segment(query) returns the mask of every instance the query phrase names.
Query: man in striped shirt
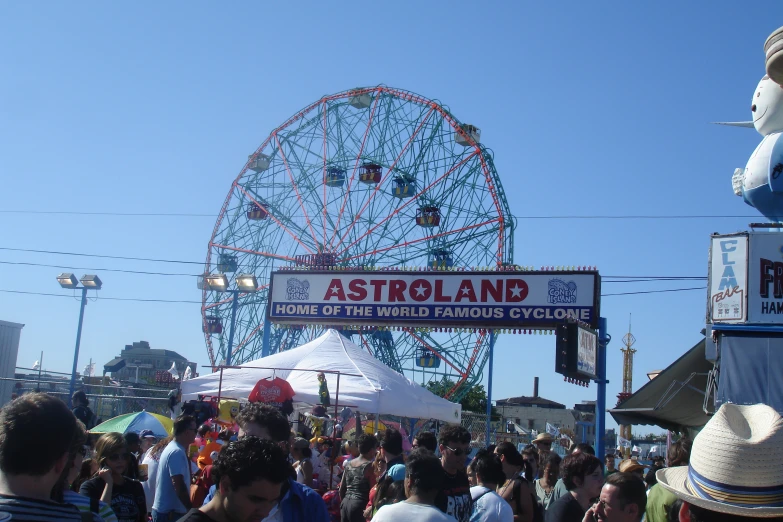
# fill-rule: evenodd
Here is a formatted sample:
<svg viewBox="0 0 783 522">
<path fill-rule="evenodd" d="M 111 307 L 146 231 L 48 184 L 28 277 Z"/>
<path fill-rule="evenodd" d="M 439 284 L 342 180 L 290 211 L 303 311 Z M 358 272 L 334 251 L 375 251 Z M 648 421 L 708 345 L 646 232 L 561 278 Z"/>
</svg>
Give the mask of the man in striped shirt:
<svg viewBox="0 0 783 522">
<path fill-rule="evenodd" d="M 69 521 L 80 522 L 82 518 L 78 509 L 71 505 L 54 502 L 49 499 L 53 488 L 68 462 L 73 438 L 76 432 L 76 417 L 60 399 L 41 393 L 31 393 L 20 396 L 0 409 L 0 521 Z"/>
</svg>

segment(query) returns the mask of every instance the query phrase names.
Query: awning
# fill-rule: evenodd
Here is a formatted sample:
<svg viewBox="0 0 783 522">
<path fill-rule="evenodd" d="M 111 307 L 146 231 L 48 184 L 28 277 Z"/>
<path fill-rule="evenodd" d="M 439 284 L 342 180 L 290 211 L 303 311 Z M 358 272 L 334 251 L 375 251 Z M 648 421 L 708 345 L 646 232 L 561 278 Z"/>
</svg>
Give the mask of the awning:
<svg viewBox="0 0 783 522">
<path fill-rule="evenodd" d="M 708 373 L 714 366 L 705 359 L 705 341 L 702 340 L 636 392 L 619 406 L 608 411 L 619 425 L 656 425 L 664 429 L 679 431 L 699 429 L 709 420 L 710 416 L 704 412 L 705 395 Z"/>
</svg>

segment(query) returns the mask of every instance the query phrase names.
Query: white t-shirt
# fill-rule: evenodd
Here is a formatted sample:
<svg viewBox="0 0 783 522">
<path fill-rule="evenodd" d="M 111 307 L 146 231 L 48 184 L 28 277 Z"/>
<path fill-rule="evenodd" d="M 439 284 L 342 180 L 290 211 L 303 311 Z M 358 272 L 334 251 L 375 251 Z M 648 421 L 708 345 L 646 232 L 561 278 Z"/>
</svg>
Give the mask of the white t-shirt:
<svg viewBox="0 0 783 522">
<path fill-rule="evenodd" d="M 373 522 L 398 522 L 401 520 L 407 520 L 421 522 L 456 522 L 453 517 L 442 512 L 435 506 L 402 501 L 394 504 L 386 505 L 379 509 L 373 517 Z"/>
<path fill-rule="evenodd" d="M 514 517 L 512 509 L 508 502 L 501 497 L 495 492 L 483 486 L 473 486 L 470 490 L 471 496 L 473 500 L 473 510 L 470 518 L 470 522 L 513 522 Z"/>
<path fill-rule="evenodd" d="M 159 461 L 149 456 L 149 452 L 147 452 L 142 460 L 142 464 L 147 465 L 148 479 L 141 483 L 144 489 L 148 512 L 151 512 L 154 500 L 157 480 L 157 473 Z"/>
</svg>

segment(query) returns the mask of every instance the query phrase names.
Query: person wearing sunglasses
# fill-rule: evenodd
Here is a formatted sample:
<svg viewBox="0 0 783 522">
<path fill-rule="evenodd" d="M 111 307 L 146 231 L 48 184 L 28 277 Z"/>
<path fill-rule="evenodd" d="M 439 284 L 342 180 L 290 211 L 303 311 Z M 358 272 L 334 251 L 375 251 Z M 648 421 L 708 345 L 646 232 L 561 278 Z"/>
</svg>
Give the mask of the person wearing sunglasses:
<svg viewBox="0 0 783 522">
<path fill-rule="evenodd" d="M 307 486 L 296 482 L 296 474 L 292 475 L 283 484 L 279 500 L 268 516 L 267 520 L 280 520 L 286 522 L 331 522 L 325 503 L 319 494 Z M 285 453 L 289 452 L 290 425 L 285 416 L 276 408 L 260 403 L 250 403 L 242 408 L 236 419 L 239 429 L 238 438 L 242 440 L 247 437 L 256 437 L 260 439 L 272 441 Z M 204 507 L 217 495 L 217 484 L 212 486 L 204 501 Z M 287 469 L 289 473 L 293 472 L 293 468 L 289 465 Z"/>
<path fill-rule="evenodd" d="M 436 505 L 445 513 L 452 516 L 459 522 L 469 522 L 472 510 L 472 503 L 470 491 L 470 485 L 466 471 L 466 464 L 467 456 L 470 451 L 470 434 L 464 427 L 455 424 L 443 427 L 439 434 L 439 448 L 441 455 L 441 464 L 444 471 L 444 478 L 442 487 L 436 499 Z"/>
<path fill-rule="evenodd" d="M 117 517 L 118 522 L 145 522 L 147 518 L 147 511 L 144 491 L 141 483 L 125 476 L 128 466 L 128 460 L 133 457 L 128 451 L 124 436 L 120 433 L 106 433 L 99 438 L 95 445 L 95 457 L 99 464 L 99 470 L 96 476 L 84 482 L 80 488 L 80 494 L 109 504 Z"/>
</svg>

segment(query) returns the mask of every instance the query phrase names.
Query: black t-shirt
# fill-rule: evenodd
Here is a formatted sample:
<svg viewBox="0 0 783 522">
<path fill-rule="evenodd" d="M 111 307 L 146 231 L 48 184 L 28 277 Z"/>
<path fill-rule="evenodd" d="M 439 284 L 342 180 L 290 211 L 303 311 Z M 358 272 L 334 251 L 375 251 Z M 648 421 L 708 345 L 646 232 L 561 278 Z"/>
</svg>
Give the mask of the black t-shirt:
<svg viewBox="0 0 783 522">
<path fill-rule="evenodd" d="M 79 405 L 81 406 L 74 407 L 72 411 L 76 418 L 82 422 L 88 430 L 95 427 L 96 420 L 95 415 L 89 407 Z"/>
<path fill-rule="evenodd" d="M 582 522 L 586 511 L 581 506 L 577 500 L 570 493 L 566 493 L 555 502 L 549 506 L 545 513 L 545 522 Z"/>
<path fill-rule="evenodd" d="M 131 453 L 128 458 L 128 465 L 124 476 L 125 476 L 134 480 L 139 480 L 139 463 L 136 456 Z"/>
<path fill-rule="evenodd" d="M 193 508 L 184 517 L 180 518 L 177 522 L 216 522 L 215 520 L 202 512 L 198 509 Z"/>
<path fill-rule="evenodd" d="M 439 493 L 436 499 L 436 506 L 445 513 L 454 517 L 459 522 L 469 522 L 472 509 L 472 501 L 470 491 L 470 485 L 466 472 L 459 471 L 453 475 L 444 472 L 444 487 Z"/>
<path fill-rule="evenodd" d="M 139 482 L 126 477 L 122 485 L 114 483 L 112 489 L 112 496 L 110 505 L 116 516 L 119 522 L 145 522 L 147 519 L 147 509 L 144 490 L 140 482 Z M 81 485 L 79 493 L 92 498 L 100 499 L 106 483 L 99 476 L 86 481 Z"/>
</svg>

